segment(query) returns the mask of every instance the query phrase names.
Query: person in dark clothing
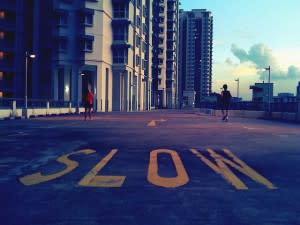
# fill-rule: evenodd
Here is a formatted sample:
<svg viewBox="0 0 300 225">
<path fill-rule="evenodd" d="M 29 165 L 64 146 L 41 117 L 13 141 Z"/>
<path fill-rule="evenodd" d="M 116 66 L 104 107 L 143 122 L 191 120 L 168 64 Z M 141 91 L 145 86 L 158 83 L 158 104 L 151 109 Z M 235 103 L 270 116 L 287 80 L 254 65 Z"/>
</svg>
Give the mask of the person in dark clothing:
<svg viewBox="0 0 300 225">
<path fill-rule="evenodd" d="M 93 104 L 94 98 L 93 94 L 89 88 L 88 91 L 85 97 L 85 121 L 87 118 L 87 113 L 89 116 L 90 121 L 91 119 L 91 111 L 93 107 Z"/>
<path fill-rule="evenodd" d="M 231 95 L 230 91 L 227 90 L 228 87 L 227 84 L 224 84 L 223 87 L 223 91 L 221 93 L 221 102 L 222 116 L 222 120 L 224 121 L 228 121 L 228 111 L 232 95 L 231 97 Z"/>
</svg>

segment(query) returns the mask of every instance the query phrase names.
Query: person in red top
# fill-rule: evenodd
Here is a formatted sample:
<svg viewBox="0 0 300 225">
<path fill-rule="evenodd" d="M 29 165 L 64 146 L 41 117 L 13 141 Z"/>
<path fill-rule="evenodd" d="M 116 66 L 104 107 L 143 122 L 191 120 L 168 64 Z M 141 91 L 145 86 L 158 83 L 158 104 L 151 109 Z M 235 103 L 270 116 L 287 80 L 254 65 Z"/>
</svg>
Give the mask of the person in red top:
<svg viewBox="0 0 300 225">
<path fill-rule="evenodd" d="M 87 118 L 87 113 L 89 116 L 90 121 L 92 119 L 91 116 L 91 111 L 93 107 L 94 97 L 94 96 L 90 89 L 88 89 L 88 91 L 85 97 L 85 121 Z"/>
</svg>

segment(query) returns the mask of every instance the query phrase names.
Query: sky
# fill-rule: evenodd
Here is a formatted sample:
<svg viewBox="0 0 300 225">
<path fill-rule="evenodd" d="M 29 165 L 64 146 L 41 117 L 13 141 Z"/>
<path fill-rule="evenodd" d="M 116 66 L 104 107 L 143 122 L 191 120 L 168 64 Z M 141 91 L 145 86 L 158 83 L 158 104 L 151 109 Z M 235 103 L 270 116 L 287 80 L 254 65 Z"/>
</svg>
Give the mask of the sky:
<svg viewBox="0 0 300 225">
<path fill-rule="evenodd" d="M 239 95 L 245 100 L 251 100 L 253 91 L 248 88 L 256 82 L 268 82 L 268 71 L 263 70 L 270 65 L 271 71 L 271 80 L 274 84 L 274 95 L 284 92 L 296 94 L 296 88 L 300 79 L 300 1 L 298 0 L 180 0 L 181 3 L 180 8 L 186 11 L 194 9 L 205 9 L 212 12 L 213 20 L 213 65 L 212 84 L 214 92 L 220 92 L 220 89 L 224 83 L 228 84 L 230 90 L 233 96 L 237 96 L 237 84 L 236 79 L 239 78 Z"/>
</svg>

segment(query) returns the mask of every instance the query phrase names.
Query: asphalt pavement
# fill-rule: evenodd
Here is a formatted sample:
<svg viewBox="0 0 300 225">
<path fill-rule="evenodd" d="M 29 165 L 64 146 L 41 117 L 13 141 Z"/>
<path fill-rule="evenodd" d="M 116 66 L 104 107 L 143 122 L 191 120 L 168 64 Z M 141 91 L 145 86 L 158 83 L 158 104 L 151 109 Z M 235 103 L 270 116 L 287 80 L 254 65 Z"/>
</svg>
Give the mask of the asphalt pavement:
<svg viewBox="0 0 300 225">
<path fill-rule="evenodd" d="M 8 225 L 170 225 L 300 225 L 300 125 L 266 120 L 243 118 L 229 118 L 229 122 L 224 122 L 218 117 L 197 113 L 190 111 L 162 111 L 122 113 L 95 113 L 92 120 L 85 121 L 82 115 L 69 115 L 17 120 L 0 120 L 0 224 Z"/>
</svg>

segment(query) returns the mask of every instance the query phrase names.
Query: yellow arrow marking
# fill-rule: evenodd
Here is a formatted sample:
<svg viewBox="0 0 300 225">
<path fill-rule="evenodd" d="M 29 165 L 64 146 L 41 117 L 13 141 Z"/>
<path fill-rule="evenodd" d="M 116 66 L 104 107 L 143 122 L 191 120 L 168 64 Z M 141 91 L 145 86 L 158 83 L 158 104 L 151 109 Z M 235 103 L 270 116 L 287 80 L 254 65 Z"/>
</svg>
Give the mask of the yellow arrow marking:
<svg viewBox="0 0 300 225">
<path fill-rule="evenodd" d="M 152 120 L 146 125 L 150 127 L 155 127 L 156 125 L 156 121 L 154 120 Z"/>
<path fill-rule="evenodd" d="M 146 125 L 149 127 L 156 127 L 157 123 L 155 122 L 166 122 L 166 120 L 164 119 L 161 119 L 157 120 L 152 120 Z"/>
<path fill-rule="evenodd" d="M 97 176 L 97 174 L 112 158 L 116 153 L 119 150 L 115 149 L 112 149 L 110 153 L 103 158 L 84 178 L 82 178 L 78 185 L 82 186 L 97 187 L 121 187 L 123 184 L 125 180 L 126 176 Z"/>
<path fill-rule="evenodd" d="M 164 187 L 169 188 L 173 188 L 181 186 L 185 184 L 189 181 L 189 178 L 183 165 L 178 153 L 172 150 L 166 149 L 159 149 L 152 151 L 150 154 L 150 159 L 147 178 L 149 182 L 155 185 Z M 158 166 L 157 155 L 161 153 L 165 153 L 170 155 L 174 163 L 177 172 L 177 176 L 175 177 L 170 178 L 162 177 L 158 175 Z"/>
<path fill-rule="evenodd" d="M 77 167 L 78 167 L 79 163 L 75 161 L 69 159 L 68 157 L 72 155 L 82 154 L 86 154 L 86 155 L 95 153 L 97 151 L 90 149 L 83 149 L 85 150 L 81 150 L 67 154 L 58 158 L 57 159 L 56 161 L 66 165 L 65 169 L 59 172 L 49 175 L 42 175 L 40 172 L 32 174 L 19 178 L 19 181 L 23 184 L 28 186 L 31 185 L 39 184 L 40 183 L 49 181 L 60 177 L 72 171 Z"/>
<path fill-rule="evenodd" d="M 226 164 L 237 170 L 250 178 L 258 183 L 259 183 L 265 186 L 270 189 L 274 189 L 278 188 L 276 187 L 269 181 L 261 175 L 251 168 L 244 162 L 237 157 L 228 149 L 223 149 L 224 153 L 225 153 L 234 160 L 232 161 L 221 156 L 211 149 L 208 148 L 207 150 L 212 158 L 216 161 L 216 164 L 215 164 L 209 160 L 198 151 L 195 149 L 190 149 L 190 151 L 198 157 L 208 166 L 217 173 L 221 174 L 224 178 L 226 180 L 230 183 L 237 189 L 248 189 L 248 187 L 229 169 L 226 165 Z"/>
</svg>

